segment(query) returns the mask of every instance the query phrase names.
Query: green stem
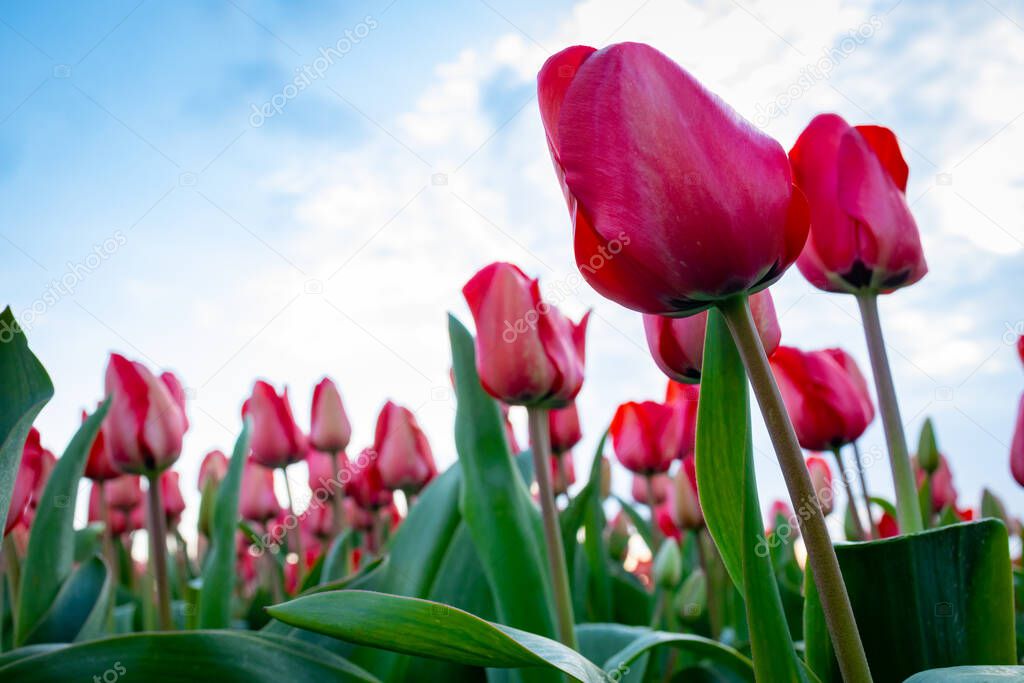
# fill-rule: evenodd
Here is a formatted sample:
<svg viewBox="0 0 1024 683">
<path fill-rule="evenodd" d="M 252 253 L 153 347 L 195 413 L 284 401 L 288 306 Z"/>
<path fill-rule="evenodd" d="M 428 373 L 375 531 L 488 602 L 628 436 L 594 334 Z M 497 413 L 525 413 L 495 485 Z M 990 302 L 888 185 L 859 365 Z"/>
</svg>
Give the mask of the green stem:
<svg viewBox="0 0 1024 683">
<path fill-rule="evenodd" d="M 871 498 L 866 481 L 865 469 L 858 444 L 855 440 L 852 444 L 857 472 L 862 491 L 865 508 L 873 538 L 880 538 L 876 521 L 871 511 Z"/>
<path fill-rule="evenodd" d="M 159 481 L 159 474 L 148 475 L 149 485 L 148 489 L 149 517 L 150 560 L 156 585 L 157 601 L 160 629 L 166 631 L 172 630 L 173 626 L 171 611 L 170 592 L 167 568 L 167 537 L 165 516 L 161 500 Z"/>
<path fill-rule="evenodd" d="M 887 442 L 896 497 L 896 504 L 899 527 L 902 533 L 913 533 L 923 529 L 914 477 L 907 449 L 905 436 L 886 350 L 878 311 L 877 294 L 867 293 L 856 296 L 860 309 L 877 394 L 879 409 Z"/>
<path fill-rule="evenodd" d="M 653 481 L 655 475 L 644 475 L 647 495 L 647 502 L 650 513 L 650 518 L 651 538 L 653 547 L 651 548 L 652 560 L 657 551 L 660 547 L 662 541 L 662 537 L 657 522 L 655 488 Z"/>
<path fill-rule="evenodd" d="M 847 496 L 850 513 L 858 540 L 866 540 L 866 536 L 860 515 L 856 504 L 856 500 L 839 446 L 832 449 L 839 472 L 840 478 Z"/>
<path fill-rule="evenodd" d="M 343 492 L 340 485 L 340 474 L 338 452 L 331 452 L 332 462 L 333 476 L 335 480 L 339 481 L 339 488 L 332 493 L 333 517 L 333 538 L 337 538 L 343 530 L 345 522 L 345 517 L 343 501 Z"/>
<path fill-rule="evenodd" d="M 723 607 L 718 599 L 720 588 L 711 573 L 712 569 L 711 562 L 715 561 L 713 543 L 710 539 L 710 535 L 702 527 L 693 531 L 695 538 L 700 566 L 706 580 L 706 605 L 712 637 L 717 639 L 723 630 L 724 620 Z M 706 542 L 713 545 L 710 550 L 705 546 Z"/>
<path fill-rule="evenodd" d="M 299 521 L 295 513 L 290 482 L 285 468 L 282 468 L 285 484 L 288 506 L 289 519 L 293 522 L 293 526 L 288 532 L 291 541 L 294 541 L 294 549 L 298 556 L 296 575 L 296 588 L 301 587 L 303 583 L 305 565 Z"/>
<path fill-rule="evenodd" d="M 108 603 L 106 619 L 106 626 L 110 633 L 114 633 L 114 610 L 116 599 L 116 589 L 119 584 L 119 559 L 115 553 L 111 523 L 110 510 L 106 500 L 105 487 L 105 482 L 97 481 L 92 484 L 100 488 L 98 499 L 100 516 L 104 526 L 102 539 L 104 555 L 106 559 L 111 579 L 111 584 L 114 588 L 114 593 Z"/>
<path fill-rule="evenodd" d="M 747 372 L 775 450 L 791 500 L 801 520 L 800 525 L 807 552 L 807 560 L 819 593 L 824 615 L 832 640 L 843 679 L 848 683 L 862 683 L 871 681 L 871 674 L 841 571 L 795 432 L 784 405 L 750 312 L 747 296 L 743 295 L 720 302 L 719 307 L 725 318 Z"/>
<path fill-rule="evenodd" d="M 547 418 L 547 410 L 539 407 L 527 407 L 530 438 L 535 477 L 538 485 L 549 567 L 556 606 L 556 615 L 558 624 L 559 640 L 565 645 L 573 649 L 577 649 L 572 605 L 565 556 L 557 510 L 554 499 L 550 468 L 550 437 Z"/>
</svg>

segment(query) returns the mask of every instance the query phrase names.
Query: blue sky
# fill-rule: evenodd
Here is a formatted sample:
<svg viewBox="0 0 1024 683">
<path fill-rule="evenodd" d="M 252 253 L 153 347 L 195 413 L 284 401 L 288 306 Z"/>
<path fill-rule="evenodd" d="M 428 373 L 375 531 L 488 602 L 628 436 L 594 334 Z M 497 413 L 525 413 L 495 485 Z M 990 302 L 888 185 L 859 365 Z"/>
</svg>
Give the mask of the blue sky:
<svg viewBox="0 0 1024 683">
<path fill-rule="evenodd" d="M 1007 339 L 1024 329 L 1020 150 L 1024 140 L 1024 12 L 1005 0 L 944 4 L 915 0 L 869 3 L 815 2 L 812 9 L 767 2 L 483 2 L 275 3 L 244 0 L 168 3 L 134 0 L 70 6 L 52 2 L 4 4 L 0 21 L 0 237 L 6 299 L 28 324 L 31 344 L 52 373 L 58 395 L 38 420 L 45 443 L 59 452 L 75 427 L 79 411 L 99 399 L 106 355 L 112 349 L 179 373 L 189 388 L 191 428 L 180 467 L 190 488 L 202 453 L 213 447 L 228 448 L 239 426 L 238 409 L 256 376 L 289 385 L 297 415 L 306 423 L 312 386 L 325 373 L 338 381 L 355 423 L 355 448 L 369 443 L 376 412 L 388 397 L 416 410 L 443 464 L 454 459 L 445 311 L 469 320 L 459 289 L 478 267 L 497 259 L 516 261 L 553 290 L 574 274 L 568 220 L 550 167 L 533 96 L 535 71 L 549 54 L 569 44 L 642 40 L 668 53 L 788 148 L 814 113 L 834 110 L 854 123 L 882 123 L 897 131 L 912 172 L 908 190 L 932 271 L 922 283 L 884 299 L 882 310 L 908 432 L 913 442 L 923 417 L 932 414 L 965 502 L 976 506 L 981 485 L 990 485 L 1020 512 L 1024 496 L 1008 476 L 1007 451 L 1024 375 Z M 576 456 L 583 466 L 618 402 L 662 396 L 664 381 L 646 353 L 640 319 L 582 287 L 561 305 L 574 317 L 593 307 L 588 376 L 580 401 L 586 437 Z M 786 343 L 808 349 L 841 344 L 868 369 L 853 299 L 813 291 L 794 269 L 773 289 Z M 757 428 L 758 466 L 765 504 L 784 490 L 761 425 Z M 884 493 L 891 487 L 882 461 L 868 471 L 872 488 Z M 874 424 L 863 441 L 867 450 L 882 448 L 881 426 Z M 270 116 L 253 116 L 265 104 L 277 107 Z M 54 296 L 54 279 L 71 285 Z"/>
</svg>

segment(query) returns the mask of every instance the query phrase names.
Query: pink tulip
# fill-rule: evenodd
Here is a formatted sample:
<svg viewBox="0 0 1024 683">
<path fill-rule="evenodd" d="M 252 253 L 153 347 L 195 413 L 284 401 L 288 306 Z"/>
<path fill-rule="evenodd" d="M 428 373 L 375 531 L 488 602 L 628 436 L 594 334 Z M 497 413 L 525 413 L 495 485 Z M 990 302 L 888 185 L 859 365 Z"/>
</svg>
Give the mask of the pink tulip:
<svg viewBox="0 0 1024 683">
<path fill-rule="evenodd" d="M 492 396 L 509 404 L 548 407 L 563 407 L 577 395 L 583 382 L 584 342 L 587 315 L 575 326 L 552 305 L 542 301 L 537 280 L 531 280 L 516 266 L 506 263 L 494 263 L 479 271 L 462 289 L 476 323 L 476 365 L 483 386 Z"/>
<path fill-rule="evenodd" d="M 666 474 L 657 474 L 652 477 L 652 482 L 654 494 L 654 498 L 653 505 L 660 505 L 668 500 L 672 486 L 671 478 Z M 631 493 L 633 500 L 639 503 L 647 505 L 652 505 L 648 493 L 647 477 L 639 474 L 634 474 L 632 478 Z"/>
<path fill-rule="evenodd" d="M 831 450 L 856 440 L 861 436 L 874 417 L 874 409 L 866 383 L 851 357 L 840 349 L 804 352 L 792 347 L 780 346 L 770 359 L 772 369 L 801 446 L 809 450 L 818 451 Z"/>
<path fill-rule="evenodd" d="M 342 452 L 346 449 L 351 438 L 351 426 L 344 408 L 340 394 L 332 380 L 326 377 L 314 388 L 311 417 L 310 443 L 316 450 L 326 453 Z"/>
<path fill-rule="evenodd" d="M 566 494 L 571 486 L 576 483 L 576 478 L 573 459 L 571 452 L 564 452 L 558 455 L 552 455 L 549 460 L 551 473 L 552 489 L 555 496 L 559 495 Z"/>
<path fill-rule="evenodd" d="M 377 452 L 373 449 L 364 449 L 354 463 L 351 470 L 352 475 L 345 487 L 345 493 L 353 499 L 360 507 L 370 511 L 374 511 L 386 506 L 392 502 L 392 492 L 385 486 L 376 462 Z"/>
<path fill-rule="evenodd" d="M 212 450 L 205 455 L 199 469 L 198 482 L 198 489 L 201 493 L 205 488 L 207 483 L 212 482 L 219 484 L 227 474 L 229 463 L 228 459 L 224 453 L 219 450 Z"/>
<path fill-rule="evenodd" d="M 141 485 L 141 478 L 136 475 L 123 475 L 104 483 L 104 492 L 109 506 L 123 512 L 128 512 L 141 505 L 144 499 L 144 495 Z"/>
<path fill-rule="evenodd" d="M 180 487 L 179 473 L 172 470 L 167 470 L 160 475 L 159 482 L 162 506 L 168 521 L 168 527 L 173 529 L 178 523 L 182 514 L 186 507 Z"/>
<path fill-rule="evenodd" d="M 684 458 L 693 454 L 695 447 L 697 420 L 697 415 L 699 400 L 699 385 L 683 384 L 669 380 L 666 390 L 666 396 L 665 403 L 673 407 L 676 414 L 676 420 L 681 424 L 681 433 L 679 457 Z"/>
<path fill-rule="evenodd" d="M 634 473 L 645 475 L 650 475 L 667 471 L 672 461 L 679 455 L 683 428 L 673 406 L 650 401 L 640 402 L 629 402 L 619 406 L 610 425 L 610 432 L 615 453 L 621 464 Z"/>
<path fill-rule="evenodd" d="M 1018 406 L 1018 411 L 1014 433 L 1012 440 L 1010 452 L 1010 468 L 1013 476 L 1017 483 L 1024 487 L 1024 395 L 1022 395 Z"/>
<path fill-rule="evenodd" d="M 106 428 L 103 422 L 90 449 L 84 473 L 85 477 L 95 482 L 108 480 L 119 476 L 123 473 L 115 467 L 110 454 L 110 449 L 105 434 Z M 83 424 L 89 416 L 86 412 L 82 410 L 82 418 Z"/>
<path fill-rule="evenodd" d="M 695 466 L 695 456 L 691 454 L 683 459 L 682 466 L 673 479 L 672 498 L 674 504 L 672 508 L 674 521 L 677 526 L 684 529 L 698 529 L 704 525 L 704 519 L 698 493 Z"/>
<path fill-rule="evenodd" d="M 835 114 L 822 114 L 813 119 L 800 136 L 790 153 L 796 184 L 806 195 L 810 209 L 811 225 L 810 235 L 797 263 L 799 269 L 812 285 L 821 289 L 837 292 L 889 291 L 915 283 L 926 274 L 927 269 L 916 224 L 904 196 L 909 171 L 892 130 L 879 126 L 851 126 Z"/>
<path fill-rule="evenodd" d="M 103 489 L 105 485 L 103 481 L 95 481 L 91 482 L 88 509 L 88 523 L 104 522 L 102 511 L 102 504 L 101 500 L 104 495 Z M 128 515 L 123 511 L 113 508 L 108 505 L 107 510 L 111 536 L 119 537 L 128 531 Z"/>
<path fill-rule="evenodd" d="M 254 460 L 250 459 L 244 463 L 239 498 L 239 515 L 246 520 L 262 523 L 274 518 L 281 513 L 281 507 L 274 491 L 274 477 L 273 470 L 263 466 Z"/>
<path fill-rule="evenodd" d="M 623 42 L 598 50 L 583 46 L 571 47 L 549 58 L 538 75 L 538 98 L 547 140 L 574 224 L 575 260 L 585 279 L 602 295 L 634 310 L 655 314 L 696 313 L 723 298 L 763 289 L 779 278 L 800 253 L 808 230 L 806 201 L 793 187 L 788 158 L 780 145 L 744 120 L 673 61 L 647 45 Z"/>
<path fill-rule="evenodd" d="M 333 507 L 313 501 L 301 517 L 300 525 L 310 538 L 319 541 L 327 541 L 333 534 Z"/>
<path fill-rule="evenodd" d="M 776 531 L 775 526 L 780 517 L 785 520 L 786 532 L 791 535 L 795 535 L 799 533 L 798 521 L 789 504 L 781 500 L 774 500 L 770 507 L 768 514 L 768 523 L 766 530 L 769 535 Z"/>
<path fill-rule="evenodd" d="M 39 483 L 43 477 L 43 449 L 41 445 L 39 432 L 32 426 L 25 442 L 11 497 L 4 532 L 4 536 L 22 521 Z"/>
<path fill-rule="evenodd" d="M 649 349 L 657 365 L 670 379 L 683 383 L 699 383 L 703 355 L 707 316 L 707 311 L 689 317 L 677 318 L 645 314 L 643 318 L 645 333 Z M 750 296 L 749 301 L 752 315 L 766 353 L 769 357 L 780 343 L 781 334 L 772 299 L 767 289 Z"/>
<path fill-rule="evenodd" d="M 118 354 L 111 354 L 105 377 L 106 393 L 111 401 L 104 425 L 104 433 L 113 465 L 124 473 L 139 474 L 156 473 L 169 467 L 180 456 L 183 436 L 188 427 L 183 405 L 183 394 L 172 386 L 177 381 L 168 379 L 169 372 L 163 378 L 154 376 L 142 363 L 130 361 Z"/>
<path fill-rule="evenodd" d="M 375 520 L 374 513 L 362 507 L 351 497 L 346 497 L 343 502 L 346 520 L 353 528 L 364 531 L 369 531 L 373 529 Z"/>
<path fill-rule="evenodd" d="M 329 454 L 311 450 L 306 458 L 308 469 L 308 483 L 310 490 L 320 497 L 330 498 L 339 490 L 343 477 L 343 472 L 352 468 L 344 452 L 337 453 L 338 470 L 335 470 L 333 457 Z"/>
<path fill-rule="evenodd" d="M 242 410 L 243 417 L 250 417 L 252 421 L 251 457 L 258 463 L 269 468 L 283 468 L 304 458 L 307 452 L 307 441 L 294 419 L 288 399 L 287 389 L 279 396 L 271 385 L 263 381 L 256 381 L 251 396 L 244 404 Z"/>
<path fill-rule="evenodd" d="M 681 531 L 673 519 L 673 511 L 670 503 L 667 502 L 656 507 L 654 511 L 654 520 L 659 530 L 665 537 L 679 541 L 682 537 Z"/>
<path fill-rule="evenodd" d="M 823 515 L 829 515 L 834 508 L 834 495 L 831 470 L 826 460 L 818 456 L 811 456 L 806 459 L 807 468 Z"/>
<path fill-rule="evenodd" d="M 575 402 L 571 402 L 567 407 L 550 410 L 548 414 L 551 449 L 554 454 L 560 454 L 568 451 L 576 445 L 582 438 L 578 412 Z"/>
<path fill-rule="evenodd" d="M 417 493 L 438 473 L 429 444 L 411 411 L 388 400 L 379 415 L 376 426 L 374 448 L 377 454 L 375 465 L 378 469 L 384 486 L 391 490 L 403 490 L 410 493 Z"/>
<path fill-rule="evenodd" d="M 939 464 L 931 476 L 931 495 L 932 511 L 939 512 L 946 507 L 955 508 L 958 496 L 953 480 L 953 475 L 946 457 L 940 453 L 939 458 Z M 922 486 L 926 476 L 925 472 L 920 468 L 914 457 L 914 469 L 918 487 Z"/>
</svg>

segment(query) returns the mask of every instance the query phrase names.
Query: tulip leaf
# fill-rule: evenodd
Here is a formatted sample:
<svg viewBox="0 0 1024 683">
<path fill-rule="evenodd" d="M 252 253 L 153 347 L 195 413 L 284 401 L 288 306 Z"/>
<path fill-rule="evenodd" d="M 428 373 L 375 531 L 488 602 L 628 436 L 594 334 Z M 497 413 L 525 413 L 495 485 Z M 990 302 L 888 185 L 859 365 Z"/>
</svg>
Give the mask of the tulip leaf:
<svg viewBox="0 0 1024 683">
<path fill-rule="evenodd" d="M 83 474 L 88 454 L 109 406 L 108 399 L 80 427 L 61 457 L 57 460 L 39 500 L 31 529 L 28 547 L 22 572 L 14 641 L 16 645 L 25 644 L 29 636 L 42 621 L 72 571 L 75 540 L 74 517 L 79 481 Z"/>
<path fill-rule="evenodd" d="M 653 548 L 652 523 L 641 515 L 634 505 L 620 497 L 615 497 L 622 510 L 626 515 L 648 547 Z"/>
<path fill-rule="evenodd" d="M 249 448 L 251 424 L 247 418 L 236 441 L 226 474 L 217 489 L 210 533 L 211 544 L 202 573 L 202 587 L 200 591 L 198 623 L 199 628 L 225 628 L 230 625 L 231 613 L 231 600 L 235 590 L 236 578 L 236 542 L 235 537 L 242 472 Z"/>
<path fill-rule="evenodd" d="M 348 573 L 348 562 L 352 544 L 353 529 L 346 529 L 333 540 L 326 554 L 320 575 L 320 584 L 322 585 L 345 578 Z"/>
<path fill-rule="evenodd" d="M 94 556 L 77 567 L 63 584 L 50 607 L 25 639 L 25 644 L 66 643 L 100 634 L 106 616 L 111 592 L 110 577 L 105 564 L 101 558 Z"/>
<path fill-rule="evenodd" d="M 906 679 L 905 683 L 1012 683 L 1024 680 L 1024 666 L 961 666 L 928 670 L 914 675 Z"/>
<path fill-rule="evenodd" d="M 716 544 L 729 574 L 746 601 L 753 661 L 758 680 L 777 682 L 807 680 L 795 653 L 770 557 L 770 549 L 765 535 L 756 486 L 747 380 L 742 362 L 722 315 L 715 309 L 710 309 L 708 316 L 697 424 L 696 463 L 698 490 L 706 525 Z"/>
<path fill-rule="evenodd" d="M 0 532 L 4 527 L 24 446 L 33 421 L 45 404 L 52 398 L 54 391 L 51 380 L 40 362 L 29 349 L 23 332 L 8 306 L 0 314 L 0 390 Z"/>
<path fill-rule="evenodd" d="M 473 540 L 492 591 L 499 620 L 503 623 L 551 638 L 555 635 L 552 592 L 544 556 L 540 517 L 507 445 L 504 424 L 497 402 L 483 389 L 476 371 L 473 338 L 463 325 L 453 317 L 448 317 L 458 402 L 455 427 L 457 448 L 463 479 L 460 503 L 462 514 Z"/>
<path fill-rule="evenodd" d="M 469 613 L 441 603 L 366 591 L 335 591 L 296 599 L 267 609 L 274 618 L 296 626 L 353 642 L 419 656 L 430 657 L 477 667 L 546 669 L 555 673 L 559 671 L 585 683 L 605 683 L 607 678 L 601 669 L 575 651 L 553 640 L 528 632 L 483 620 Z M 539 680 L 535 671 L 531 671 L 530 680 Z"/>
<path fill-rule="evenodd" d="M 913 674 L 930 669 L 968 665 L 1000 665 L 1016 663 L 1014 599 L 1007 530 L 1000 520 L 987 519 L 975 522 L 961 523 L 888 539 L 836 546 L 836 551 L 875 682 L 902 681 Z M 809 579 L 805 610 L 806 661 L 824 683 L 840 680 L 818 599 Z"/>
<path fill-rule="evenodd" d="M 603 666 L 607 672 L 627 671 L 632 663 L 655 648 L 663 646 L 672 647 L 690 655 L 694 662 L 705 662 L 729 676 L 728 680 L 754 682 L 754 669 L 750 660 L 739 652 L 714 640 L 691 634 L 681 634 L 658 631 L 648 631 L 631 642 L 618 652 L 609 657 Z"/>
<path fill-rule="evenodd" d="M 169 633 L 150 633 L 113 637 L 40 652 L 8 662 L 0 670 L 0 680 L 33 683 L 124 677 L 129 680 L 175 683 L 277 683 L 283 681 L 355 681 L 375 683 L 379 680 L 350 662 L 321 648 L 299 641 L 235 631 L 218 630 Z"/>
</svg>

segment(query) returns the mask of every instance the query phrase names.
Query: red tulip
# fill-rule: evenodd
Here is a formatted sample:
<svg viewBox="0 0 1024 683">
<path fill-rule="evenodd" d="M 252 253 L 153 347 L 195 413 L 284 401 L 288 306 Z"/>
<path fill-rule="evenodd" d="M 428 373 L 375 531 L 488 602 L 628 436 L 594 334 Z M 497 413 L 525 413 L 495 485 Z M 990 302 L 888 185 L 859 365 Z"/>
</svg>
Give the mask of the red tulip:
<svg viewBox="0 0 1024 683">
<path fill-rule="evenodd" d="M 826 460 L 818 456 L 811 456 L 806 459 L 806 465 L 823 515 L 829 515 L 834 508 L 834 495 L 831 470 Z"/>
<path fill-rule="evenodd" d="M 39 477 L 26 509 L 24 511 L 21 521 L 20 526 L 27 530 L 31 527 L 37 509 L 49 479 L 57 463 L 57 458 L 49 449 L 42 448 L 40 460 L 41 464 Z"/>
<path fill-rule="evenodd" d="M 874 417 L 874 409 L 864 380 L 850 356 L 840 349 L 804 352 L 792 347 L 780 346 L 770 360 L 781 394 L 792 421 L 801 446 L 812 451 L 825 451 L 850 443 L 861 436 Z"/>
<path fill-rule="evenodd" d="M 179 472 L 168 470 L 160 475 L 159 482 L 162 504 L 168 523 L 169 528 L 176 526 L 186 506 L 180 489 Z"/>
<path fill-rule="evenodd" d="M 333 534 L 333 506 L 321 504 L 313 500 L 302 516 L 300 522 L 300 526 L 310 538 L 320 541 L 329 540 Z"/>
<path fill-rule="evenodd" d="M 551 449 L 553 453 L 560 454 L 568 451 L 574 447 L 582 438 L 578 412 L 575 402 L 571 402 L 567 407 L 550 410 L 548 415 Z"/>
<path fill-rule="evenodd" d="M 201 493 L 204 490 L 208 482 L 213 482 L 218 484 L 226 476 L 229 465 L 228 459 L 222 451 L 218 450 L 212 450 L 206 454 L 200 466 L 198 478 L 198 488 Z"/>
<path fill-rule="evenodd" d="M 370 511 L 374 511 L 389 504 L 392 500 L 392 495 L 390 489 L 386 488 L 376 462 L 377 454 L 373 449 L 364 449 L 353 464 L 351 477 L 346 484 L 345 493 L 352 498 L 361 507 Z"/>
<path fill-rule="evenodd" d="M 700 381 L 707 317 L 707 311 L 689 317 L 675 318 L 647 314 L 643 316 L 644 328 L 649 349 L 657 365 L 670 379 L 684 383 L 696 383 Z M 749 301 L 752 315 L 766 353 L 769 357 L 780 343 L 781 334 L 772 299 L 768 290 L 764 290 L 751 296 Z"/>
<path fill-rule="evenodd" d="M 947 460 L 944 455 L 940 454 L 938 466 L 931 476 L 931 499 L 933 512 L 938 512 L 947 506 L 955 508 L 958 496 L 953 480 L 953 475 Z M 926 477 L 925 472 L 919 467 L 915 456 L 914 461 L 915 474 L 918 487 L 922 485 Z"/>
<path fill-rule="evenodd" d="M 571 452 L 565 452 L 558 455 L 552 455 L 549 460 L 550 464 L 552 486 L 554 495 L 558 495 L 567 494 L 569 487 L 576 483 L 576 478 L 573 459 Z"/>
<path fill-rule="evenodd" d="M 110 455 L 110 449 L 105 436 L 105 423 L 102 423 L 90 450 L 83 475 L 93 481 L 105 481 L 121 475 L 121 471 L 115 468 Z M 89 416 L 86 412 L 82 410 L 82 422 L 84 423 Z"/>
<path fill-rule="evenodd" d="M 252 437 L 251 441 L 252 457 L 257 463 L 269 468 L 283 468 L 304 458 L 307 452 L 306 438 L 294 420 L 287 393 L 287 389 L 279 396 L 271 385 L 263 381 L 256 381 L 251 396 L 243 405 L 242 411 L 243 417 L 249 416 L 252 420 Z"/>
<path fill-rule="evenodd" d="M 126 513 L 141 505 L 144 499 L 144 495 L 141 485 L 141 478 L 136 475 L 123 475 L 104 483 L 104 492 L 107 502 L 110 507 Z"/>
<path fill-rule="evenodd" d="M 781 500 L 775 500 L 771 505 L 768 512 L 768 525 L 766 530 L 769 535 L 774 532 L 776 524 L 780 517 L 785 520 L 788 533 L 793 534 L 798 533 L 798 521 L 789 504 Z"/>
<path fill-rule="evenodd" d="M 325 453 L 341 452 L 347 448 L 351 437 L 351 426 L 344 408 L 340 394 L 332 380 L 325 378 L 314 388 L 311 416 L 310 442 L 313 448 Z"/>
<path fill-rule="evenodd" d="M 666 396 L 665 403 L 673 407 L 676 413 L 676 419 L 681 423 L 680 458 L 684 458 L 694 453 L 695 445 L 697 419 L 697 413 L 699 401 L 699 386 L 691 384 L 681 384 L 670 379 L 666 389 Z"/>
<path fill-rule="evenodd" d="M 887 512 L 884 511 L 878 523 L 879 538 L 889 538 L 898 536 L 900 532 L 898 523 L 894 516 Z"/>
<path fill-rule="evenodd" d="M 165 371 L 159 376 L 167 388 L 175 402 L 178 406 L 184 419 L 185 429 L 187 431 L 189 424 L 187 417 L 186 400 L 186 394 L 183 386 L 177 376 L 169 371 Z"/>
<path fill-rule="evenodd" d="M 668 498 L 672 487 L 671 478 L 666 474 L 658 474 L 651 477 L 654 494 L 654 499 L 653 503 L 655 506 L 664 503 Z M 649 498 L 648 493 L 647 477 L 639 474 L 634 474 L 632 478 L 631 493 L 633 500 L 639 503 L 647 505 L 651 505 L 652 503 Z"/>
<path fill-rule="evenodd" d="M 695 456 L 691 454 L 683 459 L 683 465 L 674 477 L 674 486 L 672 490 L 673 508 L 673 518 L 677 526 L 688 529 L 697 529 L 704 525 L 704 520 L 701 505 L 699 500 L 695 467 Z"/>
<path fill-rule="evenodd" d="M 334 465 L 334 460 L 330 454 L 311 450 L 306 458 L 308 469 L 308 484 L 311 491 L 317 496 L 329 498 L 333 496 L 341 484 L 343 472 L 351 467 L 346 455 L 342 452 L 337 453 L 338 470 L 336 471 Z"/>
<path fill-rule="evenodd" d="M 576 261 L 585 279 L 601 294 L 629 308 L 651 314 L 689 314 L 705 309 L 716 300 L 762 289 L 778 279 L 800 254 L 808 229 L 806 202 L 793 186 L 787 155 L 778 143 L 749 124 L 665 55 L 644 44 L 622 43 L 599 50 L 582 46 L 568 48 L 548 59 L 538 75 L 538 98 L 548 143 L 573 221 Z"/>
<path fill-rule="evenodd" d="M 814 118 L 800 136 L 790 153 L 796 183 L 806 196 L 810 208 L 811 226 L 810 235 L 797 263 L 799 269 L 814 287 L 833 292 L 889 291 L 915 283 L 926 274 L 927 269 L 916 224 L 907 205 L 905 194 L 908 170 L 892 130 L 878 126 L 851 126 L 835 114 L 823 114 Z"/>
<path fill-rule="evenodd" d="M 670 503 L 665 503 L 656 507 L 654 511 L 655 522 L 659 530 L 666 538 L 670 538 L 676 540 L 681 540 L 682 536 L 681 530 L 677 527 L 673 519 L 672 507 Z"/>
<path fill-rule="evenodd" d="M 388 400 L 379 415 L 376 426 L 374 449 L 378 453 L 375 465 L 378 469 L 384 486 L 391 490 L 402 490 L 413 493 L 418 492 L 438 473 L 429 444 L 411 411 Z"/>
<path fill-rule="evenodd" d="M 577 395 L 583 382 L 584 342 L 587 315 L 575 326 L 552 305 L 542 301 L 537 280 L 531 280 L 516 266 L 506 263 L 494 263 L 482 269 L 462 289 L 476 323 L 476 365 L 483 386 L 491 395 L 509 404 L 554 407 L 563 407 Z"/>
<path fill-rule="evenodd" d="M 1024 487 L 1024 395 L 1022 395 L 1019 403 L 1016 424 L 1010 450 L 1010 468 L 1013 476 L 1017 483 Z"/>
<path fill-rule="evenodd" d="M 374 526 L 374 514 L 362 507 L 351 497 L 346 497 L 343 502 L 346 520 L 353 528 L 364 531 L 372 530 Z"/>
<path fill-rule="evenodd" d="M 88 523 L 104 522 L 101 505 L 101 499 L 104 495 L 104 481 L 92 481 L 90 488 L 90 493 L 88 507 Z M 128 515 L 122 511 L 108 506 L 107 513 L 109 520 L 111 536 L 119 537 L 128 531 Z"/>
<path fill-rule="evenodd" d="M 264 523 L 280 514 L 282 510 L 274 490 L 274 477 L 273 470 L 263 466 L 251 459 L 245 462 L 242 475 L 239 498 L 239 515 L 246 520 Z"/>
<path fill-rule="evenodd" d="M 43 478 L 43 454 L 44 450 L 41 445 L 39 432 L 32 426 L 25 442 L 11 497 L 4 530 L 4 536 L 22 521 L 38 485 Z"/>
<path fill-rule="evenodd" d="M 183 436 L 188 426 L 183 406 L 183 393 L 178 393 L 180 387 L 168 372 L 158 378 L 140 363 L 130 361 L 118 354 L 111 354 L 105 377 L 106 395 L 112 399 L 104 425 L 104 434 L 114 466 L 125 473 L 139 474 L 160 472 L 170 466 L 180 455 Z"/>
<path fill-rule="evenodd" d="M 1017 351 L 1022 363 L 1024 363 L 1024 335 L 1019 335 L 1017 342 Z"/>
<path fill-rule="evenodd" d="M 147 506 L 143 505 L 137 505 L 126 513 L 127 524 L 125 533 L 133 531 L 147 528 Z"/>
<path fill-rule="evenodd" d="M 648 475 L 667 471 L 672 461 L 679 455 L 682 433 L 682 423 L 677 419 L 676 410 L 673 406 L 649 401 L 639 403 L 629 402 L 619 406 L 610 425 L 610 432 L 615 453 L 621 464 L 634 473 Z"/>
</svg>

